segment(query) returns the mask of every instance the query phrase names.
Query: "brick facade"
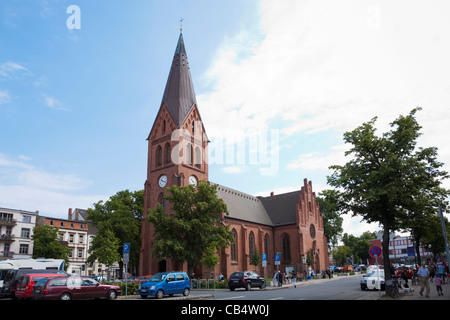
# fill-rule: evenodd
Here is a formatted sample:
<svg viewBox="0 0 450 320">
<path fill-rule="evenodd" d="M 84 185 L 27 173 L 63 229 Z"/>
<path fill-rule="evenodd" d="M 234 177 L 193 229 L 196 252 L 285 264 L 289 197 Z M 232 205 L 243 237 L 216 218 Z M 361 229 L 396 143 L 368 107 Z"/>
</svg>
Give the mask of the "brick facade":
<svg viewBox="0 0 450 320">
<path fill-rule="evenodd" d="M 230 214 L 223 217 L 223 224 L 230 224 L 236 240 L 233 245 L 222 250 L 220 264 L 212 271 L 216 278 L 220 274 L 229 277 L 233 271 L 255 269 L 250 263 L 252 248 L 256 247 L 259 253 L 267 253 L 268 257 L 267 266 L 264 271 L 260 265 L 255 268 L 261 274 L 271 275 L 277 269 L 274 263 L 274 254 L 281 251 L 281 259 L 279 268 L 283 273 L 288 266 L 302 272 L 305 266 L 301 261 L 310 248 L 315 254 L 315 269 L 319 271 L 328 267 L 329 263 L 325 236 L 323 230 L 323 220 L 310 181 L 305 180 L 301 190 L 279 195 L 272 194 L 267 197 L 256 197 L 219 185 L 216 193 L 227 205 Z M 167 187 L 173 185 L 184 186 L 189 184 L 191 176 L 198 180 L 209 181 L 207 154 L 208 139 L 200 116 L 194 92 L 182 34 L 180 35 L 160 108 L 148 137 L 148 157 L 147 178 L 145 185 L 144 217 L 150 208 L 156 208 L 158 202 L 164 205 L 167 213 L 171 215 L 171 208 L 163 201 L 163 195 Z M 171 261 L 158 261 L 151 256 L 153 227 L 150 223 L 143 222 L 140 267 L 140 274 L 152 274 L 162 271 L 180 268 L 187 272 L 187 265 L 174 266 Z M 196 277 L 209 278 L 211 270 L 206 270 L 200 266 L 195 271 Z M 162 186 L 158 183 L 163 176 Z"/>
</svg>

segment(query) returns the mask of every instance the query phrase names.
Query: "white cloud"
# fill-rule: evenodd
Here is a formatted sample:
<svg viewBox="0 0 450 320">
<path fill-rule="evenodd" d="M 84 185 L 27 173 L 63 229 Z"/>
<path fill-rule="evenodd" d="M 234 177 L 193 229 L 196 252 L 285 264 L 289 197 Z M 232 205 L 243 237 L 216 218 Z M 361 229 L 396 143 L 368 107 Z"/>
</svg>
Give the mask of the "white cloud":
<svg viewBox="0 0 450 320">
<path fill-rule="evenodd" d="M 67 217 L 67 208 L 72 207 L 87 208 L 92 206 L 92 204 L 101 200 L 105 200 L 109 197 L 97 195 L 88 195 L 80 194 L 86 188 L 91 186 L 92 182 L 81 177 L 71 174 L 47 172 L 36 168 L 31 164 L 32 159 L 26 156 L 21 155 L 16 158 L 0 153 L 0 207 L 3 207 L 33 211 L 39 210 L 41 214 L 62 217 Z"/>
<path fill-rule="evenodd" d="M 2 91 L 0 91 L 0 105 L 3 104 L 9 103 L 10 101 L 10 96 L 8 92 L 9 91 L 4 90 Z"/>
<path fill-rule="evenodd" d="M 309 1 L 287 0 L 280 1 L 262 0 L 260 8 L 261 16 L 259 30 L 247 29 L 224 41 L 204 78 L 209 84 L 210 91 L 204 92 L 197 97 L 205 125 L 211 138 L 224 136 L 231 141 L 238 141 L 252 132 L 266 130 L 275 123 L 279 126 L 281 139 L 286 143 L 298 133 L 340 135 L 378 116 L 377 126 L 379 134 L 390 130 L 389 124 L 401 114 L 405 115 L 418 105 L 424 109 L 416 115 L 423 128 L 419 146 L 438 146 L 440 161 L 446 163 L 444 170 L 450 171 L 450 148 L 447 129 L 450 125 L 450 66 L 447 59 L 450 55 L 450 22 L 445 13 L 450 11 L 450 1 L 438 0 L 426 5 L 423 1 L 386 1 L 350 0 L 339 1 L 327 0 Z M 287 165 L 286 170 L 323 170 L 325 176 L 331 164 L 344 164 L 347 160 L 343 154 L 349 148 L 337 147 L 312 154 L 297 148 L 298 158 Z M 349 219 L 346 225 L 355 229 L 358 224 Z M 288 186 L 282 190 L 292 190 Z"/>
<path fill-rule="evenodd" d="M 5 78 L 11 79 L 22 76 L 23 75 L 30 75 L 32 74 L 30 70 L 23 66 L 19 64 L 12 61 L 10 61 L 0 64 L 0 76 L 7 77 Z"/>
<path fill-rule="evenodd" d="M 233 174 L 242 173 L 243 171 L 242 167 L 236 166 L 229 166 L 224 168 L 221 170 L 225 173 L 229 174 Z"/>
<path fill-rule="evenodd" d="M 44 104 L 48 107 L 53 109 L 55 110 L 66 111 L 70 110 L 68 108 L 64 107 L 63 103 L 62 103 L 57 99 L 53 97 L 45 96 L 43 96 L 44 100 Z"/>
<path fill-rule="evenodd" d="M 301 154 L 298 158 L 287 165 L 287 169 L 292 170 L 322 170 L 327 171 L 331 165 L 343 165 L 351 159 L 349 154 L 346 158 L 345 151 L 348 151 L 350 147 L 347 144 L 332 147 L 329 153 L 325 154 L 317 152 L 313 152 L 308 154 Z"/>
</svg>

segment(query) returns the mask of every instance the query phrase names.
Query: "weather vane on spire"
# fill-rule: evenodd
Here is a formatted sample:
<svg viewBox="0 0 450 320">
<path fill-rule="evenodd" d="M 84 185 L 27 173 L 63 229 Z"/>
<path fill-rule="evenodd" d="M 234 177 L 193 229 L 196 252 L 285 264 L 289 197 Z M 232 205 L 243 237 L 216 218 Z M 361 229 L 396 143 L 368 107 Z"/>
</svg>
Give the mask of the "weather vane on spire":
<svg viewBox="0 0 450 320">
<path fill-rule="evenodd" d="M 180 24 L 180 31 L 182 31 L 182 23 L 184 20 L 182 17 L 180 21 L 179 20 Z"/>
</svg>

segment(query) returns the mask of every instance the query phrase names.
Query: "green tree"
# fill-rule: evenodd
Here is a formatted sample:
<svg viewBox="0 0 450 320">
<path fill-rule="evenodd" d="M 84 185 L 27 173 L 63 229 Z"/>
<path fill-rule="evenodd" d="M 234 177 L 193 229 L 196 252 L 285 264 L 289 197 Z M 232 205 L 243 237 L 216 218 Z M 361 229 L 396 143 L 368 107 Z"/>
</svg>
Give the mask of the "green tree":
<svg viewBox="0 0 450 320">
<path fill-rule="evenodd" d="M 100 263 L 104 264 L 109 267 L 113 265 L 116 262 L 120 260 L 119 247 L 120 249 L 120 241 L 114 234 L 110 229 L 103 228 L 97 233 L 92 242 L 92 245 L 88 252 L 89 252 L 89 256 L 87 262 L 93 264 L 96 260 Z M 108 267 L 108 279 L 110 278 L 109 269 Z"/>
<path fill-rule="evenodd" d="M 316 198 L 319 203 L 320 210 L 323 214 L 324 232 L 327 239 L 327 245 L 329 249 L 333 246 L 337 245 L 339 237 L 340 237 L 343 231 L 342 225 L 343 219 L 340 215 L 336 200 L 334 199 L 338 196 L 338 192 L 334 190 L 325 190 L 319 194 L 320 196 Z"/>
<path fill-rule="evenodd" d="M 359 261 L 366 261 L 370 257 L 369 252 L 369 248 L 373 245 L 367 240 L 376 239 L 376 232 L 371 233 L 366 231 L 362 235 L 358 237 L 345 233 L 342 239 L 344 245 L 350 248 L 351 252 L 351 256 L 353 257 L 354 263 L 359 263 Z"/>
<path fill-rule="evenodd" d="M 351 256 L 351 248 L 347 246 L 343 245 L 337 247 L 332 250 L 332 255 L 335 261 L 338 266 L 342 266 L 346 265 L 348 260 Z"/>
<path fill-rule="evenodd" d="M 129 266 L 133 273 L 137 273 L 137 269 L 139 264 L 139 259 L 141 243 L 141 228 L 143 215 L 144 195 L 144 191 L 142 190 L 132 192 L 128 190 L 118 192 L 109 198 L 106 202 L 100 201 L 94 204 L 94 209 L 88 209 L 88 218 L 99 231 L 102 236 L 107 235 L 107 230 L 111 231 L 121 244 L 126 243 L 130 243 L 130 259 Z M 117 249 L 119 259 L 120 273 L 122 275 L 123 267 L 123 263 L 120 258 L 123 254 L 123 248 L 120 244 Z"/>
<path fill-rule="evenodd" d="M 171 259 L 179 265 L 187 261 L 189 275 L 193 272 L 194 266 L 198 265 L 207 251 L 212 252 L 228 246 L 233 241 L 232 232 L 222 222 L 221 218 L 222 214 L 229 215 L 225 202 L 217 197 L 216 189 L 218 185 L 210 185 L 202 180 L 197 188 L 192 185 L 180 187 L 174 186 L 167 188 L 168 193 L 164 195 L 165 200 L 171 204 L 174 214 L 169 216 L 159 204 L 156 209 L 150 209 L 146 220 L 154 225 L 154 241 L 152 255 L 160 260 Z"/>
<path fill-rule="evenodd" d="M 425 248 L 429 248 L 433 254 L 436 260 L 437 255 L 441 254 L 446 252 L 444 237 L 443 233 L 441 220 L 440 216 L 435 215 L 430 218 L 429 223 L 425 226 L 422 240 L 422 244 Z M 450 224 L 447 218 L 444 216 L 444 222 L 447 234 L 449 234 L 450 228 Z"/>
<path fill-rule="evenodd" d="M 255 244 L 254 249 L 250 256 L 250 265 L 251 265 L 255 266 L 255 270 L 256 272 L 256 267 L 257 265 L 261 264 L 262 260 L 262 256 L 261 255 L 258 251 L 257 247 Z"/>
<path fill-rule="evenodd" d="M 379 223 L 383 229 L 383 259 L 387 284 L 386 289 L 388 294 L 393 286 L 388 282 L 391 278 L 389 270 L 390 263 L 389 256 L 389 233 L 404 227 L 414 207 L 415 199 L 426 191 L 432 198 L 442 197 L 442 193 L 436 192 L 443 179 L 448 178 L 448 174 L 440 170 L 442 164 L 437 161 L 437 148 L 416 148 L 417 142 L 421 128 L 415 118 L 415 114 L 419 109 L 413 109 L 408 116 L 401 116 L 391 124 L 392 130 L 379 136 L 376 135 L 375 118 L 352 131 L 344 133 L 344 141 L 352 146 L 350 150 L 346 152 L 346 156 L 353 155 L 352 159 L 342 166 L 336 165 L 329 167 L 334 171 L 332 175 L 328 177 L 328 183 L 335 188 L 340 188 L 338 203 L 341 212 L 360 216 L 368 223 Z"/>
<path fill-rule="evenodd" d="M 43 225 L 41 226 L 36 226 L 33 231 L 32 239 L 34 243 L 33 248 L 33 258 L 44 257 L 46 258 L 63 259 L 65 260 L 65 265 L 64 269 L 67 270 L 69 263 L 68 257 L 70 253 L 70 249 L 60 243 L 58 233 L 58 228 L 53 227 L 48 225 Z"/>
</svg>

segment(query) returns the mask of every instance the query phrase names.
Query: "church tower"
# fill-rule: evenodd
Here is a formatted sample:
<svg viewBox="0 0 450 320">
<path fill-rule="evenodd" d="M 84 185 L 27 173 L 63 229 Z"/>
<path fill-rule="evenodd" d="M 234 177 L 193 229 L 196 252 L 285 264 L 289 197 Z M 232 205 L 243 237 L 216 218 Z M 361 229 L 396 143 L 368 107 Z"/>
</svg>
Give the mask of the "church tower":
<svg viewBox="0 0 450 320">
<path fill-rule="evenodd" d="M 145 193 L 144 204 L 144 219 L 142 227 L 142 241 L 140 259 L 140 274 L 153 274 L 164 271 L 171 270 L 175 267 L 170 260 L 166 261 L 159 261 L 152 257 L 153 237 L 153 224 L 144 221 L 149 209 L 155 209 L 160 202 L 167 214 L 172 214 L 171 207 L 163 201 L 166 188 L 174 185 L 183 186 L 190 184 L 197 185 L 200 180 L 208 181 L 207 147 L 208 139 L 199 112 L 182 33 L 181 31 L 179 37 L 168 78 L 160 107 L 148 137 L 148 152 L 147 177 L 144 188 Z"/>
</svg>

